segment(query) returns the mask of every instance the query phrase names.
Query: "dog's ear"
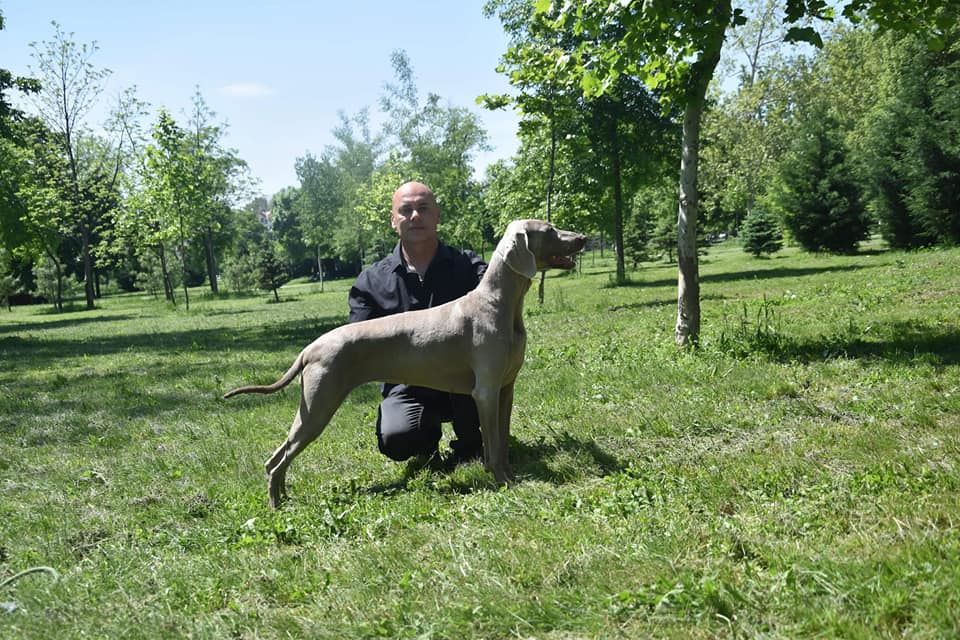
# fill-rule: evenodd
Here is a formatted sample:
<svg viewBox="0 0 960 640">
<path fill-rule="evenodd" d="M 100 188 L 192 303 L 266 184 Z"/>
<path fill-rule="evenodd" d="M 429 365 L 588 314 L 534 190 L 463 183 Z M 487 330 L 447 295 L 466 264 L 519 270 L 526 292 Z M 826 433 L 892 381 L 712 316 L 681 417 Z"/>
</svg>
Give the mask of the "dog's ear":
<svg viewBox="0 0 960 640">
<path fill-rule="evenodd" d="M 516 227 L 508 229 L 511 244 L 509 246 L 504 257 L 507 264 L 513 271 L 530 279 L 534 278 L 537 272 L 536 260 L 534 255 L 528 245 L 529 241 L 525 226 L 520 225 L 514 225 Z"/>
</svg>

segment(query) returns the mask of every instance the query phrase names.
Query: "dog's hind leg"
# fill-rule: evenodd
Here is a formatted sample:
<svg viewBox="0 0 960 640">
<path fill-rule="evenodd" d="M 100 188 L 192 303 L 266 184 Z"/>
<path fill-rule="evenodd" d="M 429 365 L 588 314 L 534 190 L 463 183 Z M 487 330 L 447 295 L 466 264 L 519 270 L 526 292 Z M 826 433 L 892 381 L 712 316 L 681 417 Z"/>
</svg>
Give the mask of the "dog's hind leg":
<svg viewBox="0 0 960 640">
<path fill-rule="evenodd" d="M 307 403 L 305 396 L 301 392 L 301 401 L 287 438 L 267 461 L 265 467 L 267 478 L 270 507 L 276 509 L 286 496 L 285 481 L 286 470 L 297 455 L 322 433 L 346 395 L 338 393 L 335 397 L 320 398 L 320 394 L 314 395 L 312 406 Z"/>
</svg>

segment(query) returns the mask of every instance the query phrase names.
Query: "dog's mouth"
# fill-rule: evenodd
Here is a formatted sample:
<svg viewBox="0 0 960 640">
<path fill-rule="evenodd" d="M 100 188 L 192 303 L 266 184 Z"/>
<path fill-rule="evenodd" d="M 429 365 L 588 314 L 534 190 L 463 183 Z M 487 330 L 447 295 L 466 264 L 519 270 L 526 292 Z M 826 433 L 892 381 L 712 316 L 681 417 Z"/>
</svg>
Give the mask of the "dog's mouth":
<svg viewBox="0 0 960 640">
<path fill-rule="evenodd" d="M 567 269 L 565 270 L 573 269 L 576 265 L 575 260 L 570 256 L 557 255 L 555 256 L 550 256 L 547 260 L 546 264 L 547 268 Z"/>
</svg>

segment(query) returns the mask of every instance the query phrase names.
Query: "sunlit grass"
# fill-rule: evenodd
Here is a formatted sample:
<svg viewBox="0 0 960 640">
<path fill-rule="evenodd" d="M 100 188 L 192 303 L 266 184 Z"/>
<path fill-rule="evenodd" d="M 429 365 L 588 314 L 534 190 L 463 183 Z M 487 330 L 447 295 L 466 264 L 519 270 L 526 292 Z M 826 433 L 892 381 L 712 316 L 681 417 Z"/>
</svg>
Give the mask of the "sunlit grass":
<svg viewBox="0 0 960 640">
<path fill-rule="evenodd" d="M 34 573 L 0 589 L 0 637 L 180 637 L 591 638 L 757 636 L 951 637 L 960 634 L 960 474 L 960 249 L 903 253 L 873 250 L 847 257 L 811 256 L 792 249 L 755 261 L 731 243 L 712 248 L 701 264 L 704 327 L 700 351 L 684 353 L 673 346 L 676 274 L 671 265 L 650 264 L 631 274 L 629 286 L 611 287 L 612 257 L 585 256 L 578 274 L 548 276 L 545 303 L 527 300 L 528 355 L 518 383 L 511 454 L 520 484 L 502 491 L 478 464 L 442 474 L 391 462 L 377 453 L 373 431 L 378 389 L 369 384 L 353 392 L 328 430 L 292 467 L 288 483 L 293 499 L 279 512 L 268 511 L 262 463 L 283 438 L 297 404 L 294 387 L 274 396 L 219 400 L 234 385 L 274 380 L 311 338 L 345 320 L 348 282 L 295 283 L 281 289 L 282 304 L 269 304 L 270 295 L 213 297 L 195 289 L 189 313 L 143 295 L 107 296 L 96 311 L 54 314 L 39 306 L 0 314 L 0 580 L 28 566 L 51 565 L 62 577 Z"/>
</svg>

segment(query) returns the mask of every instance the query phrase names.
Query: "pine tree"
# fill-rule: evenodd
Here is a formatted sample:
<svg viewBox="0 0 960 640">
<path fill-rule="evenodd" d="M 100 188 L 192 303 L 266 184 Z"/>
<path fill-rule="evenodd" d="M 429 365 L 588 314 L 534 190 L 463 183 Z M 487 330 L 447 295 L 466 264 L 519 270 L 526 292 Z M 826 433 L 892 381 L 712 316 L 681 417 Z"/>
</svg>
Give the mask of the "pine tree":
<svg viewBox="0 0 960 640">
<path fill-rule="evenodd" d="M 793 238 L 807 251 L 824 251 L 843 254 L 855 252 L 859 243 L 868 237 L 870 221 L 861 200 L 861 194 L 848 161 L 839 126 L 826 112 L 824 108 L 816 109 L 805 120 L 790 152 L 781 164 L 774 201 L 783 212 L 783 221 Z"/>
<path fill-rule="evenodd" d="M 650 247 L 652 232 L 652 225 L 649 212 L 642 210 L 636 210 L 633 215 L 629 217 L 624 226 L 624 248 L 626 257 L 630 259 L 634 271 L 638 268 L 640 262 L 651 260 Z"/>
<path fill-rule="evenodd" d="M 782 247 L 782 233 L 774 217 L 763 208 L 755 208 L 748 213 L 742 225 L 740 233 L 743 244 L 743 250 L 755 257 L 759 257 L 764 254 L 768 255 L 779 251 Z"/>
</svg>

